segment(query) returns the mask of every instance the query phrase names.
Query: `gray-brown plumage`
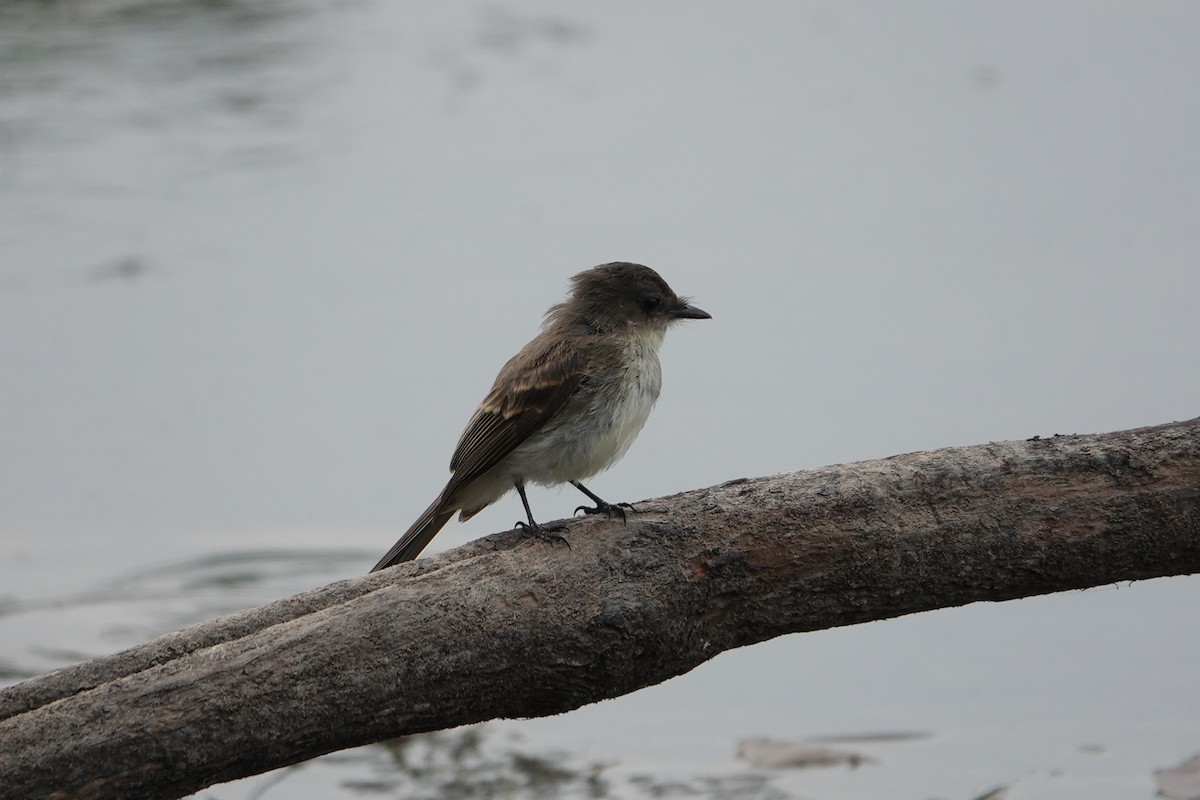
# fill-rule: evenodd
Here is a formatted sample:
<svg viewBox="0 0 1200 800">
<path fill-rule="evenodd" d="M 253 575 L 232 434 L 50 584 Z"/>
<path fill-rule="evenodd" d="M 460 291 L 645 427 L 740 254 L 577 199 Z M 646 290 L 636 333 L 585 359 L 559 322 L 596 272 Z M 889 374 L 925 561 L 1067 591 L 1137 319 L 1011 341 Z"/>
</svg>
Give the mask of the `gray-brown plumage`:
<svg viewBox="0 0 1200 800">
<path fill-rule="evenodd" d="M 456 511 L 464 521 L 515 488 L 521 497 L 531 531 L 540 531 L 530 511 L 524 488 L 526 483 L 549 485 L 571 482 L 598 504 L 589 512 L 613 510 L 579 483 L 614 464 L 627 450 L 642 427 L 660 392 L 661 372 L 657 353 L 669 325 L 681 319 L 705 319 L 711 316 L 676 295 L 656 272 L 642 265 L 616 261 L 574 275 L 569 299 L 549 309 L 541 332 L 502 368 L 493 386 L 464 430 L 450 463 L 451 478 L 441 493 L 371 571 L 376 571 L 416 557 Z"/>
</svg>

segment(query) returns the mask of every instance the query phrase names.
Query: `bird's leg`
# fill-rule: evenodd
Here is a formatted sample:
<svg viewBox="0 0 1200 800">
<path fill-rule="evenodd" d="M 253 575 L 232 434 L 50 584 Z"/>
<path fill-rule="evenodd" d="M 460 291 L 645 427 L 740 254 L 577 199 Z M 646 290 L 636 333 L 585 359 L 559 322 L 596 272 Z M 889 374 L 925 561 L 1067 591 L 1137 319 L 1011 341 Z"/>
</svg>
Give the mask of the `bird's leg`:
<svg viewBox="0 0 1200 800">
<path fill-rule="evenodd" d="M 515 527 L 520 528 L 531 534 L 548 541 L 559 541 L 569 546 L 569 542 L 556 532 L 567 529 L 566 524 L 539 525 L 534 519 L 526 495 L 523 481 L 516 481 L 515 487 L 519 494 L 527 516 L 528 523 L 520 522 L 515 523 Z"/>
<path fill-rule="evenodd" d="M 611 504 L 605 501 L 589 490 L 581 483 L 577 481 L 570 481 L 570 483 L 596 503 L 595 507 L 580 506 L 575 509 L 575 513 L 582 511 L 587 515 L 603 513 L 611 518 L 614 514 L 619 516 L 624 524 L 626 520 L 625 508 L 636 511 L 631 503 L 624 503 Z"/>
</svg>

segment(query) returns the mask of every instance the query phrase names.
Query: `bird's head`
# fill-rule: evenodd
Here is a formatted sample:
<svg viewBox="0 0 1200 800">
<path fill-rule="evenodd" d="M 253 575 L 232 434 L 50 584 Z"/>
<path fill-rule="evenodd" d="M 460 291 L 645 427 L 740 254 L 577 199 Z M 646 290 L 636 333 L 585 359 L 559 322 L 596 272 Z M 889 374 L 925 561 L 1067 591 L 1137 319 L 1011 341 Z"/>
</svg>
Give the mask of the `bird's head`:
<svg viewBox="0 0 1200 800">
<path fill-rule="evenodd" d="M 683 319 L 710 319 L 711 315 L 678 296 L 656 271 L 643 265 L 626 262 L 614 262 L 594 267 L 572 277 L 572 292 L 566 303 L 559 307 L 576 315 L 598 330 L 643 329 L 649 331 L 665 331 L 670 324 Z"/>
</svg>

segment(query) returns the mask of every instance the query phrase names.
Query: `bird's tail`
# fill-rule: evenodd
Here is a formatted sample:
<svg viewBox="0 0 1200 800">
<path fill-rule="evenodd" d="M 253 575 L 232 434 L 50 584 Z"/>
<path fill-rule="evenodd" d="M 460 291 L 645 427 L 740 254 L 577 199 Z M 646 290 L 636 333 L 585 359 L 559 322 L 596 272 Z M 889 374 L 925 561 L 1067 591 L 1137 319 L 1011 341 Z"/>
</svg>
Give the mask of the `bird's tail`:
<svg viewBox="0 0 1200 800">
<path fill-rule="evenodd" d="M 454 514 L 457 508 L 446 506 L 444 491 L 422 514 L 372 569 L 372 573 L 402 562 L 415 559 Z"/>
</svg>

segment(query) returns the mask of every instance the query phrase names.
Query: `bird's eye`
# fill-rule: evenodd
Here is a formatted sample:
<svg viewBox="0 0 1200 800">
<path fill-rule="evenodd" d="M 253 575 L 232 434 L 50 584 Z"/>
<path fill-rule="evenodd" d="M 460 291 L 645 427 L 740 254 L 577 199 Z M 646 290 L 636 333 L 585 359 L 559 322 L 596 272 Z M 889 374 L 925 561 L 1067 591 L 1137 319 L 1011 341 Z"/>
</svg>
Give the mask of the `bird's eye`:
<svg viewBox="0 0 1200 800">
<path fill-rule="evenodd" d="M 647 313 L 651 313 L 658 309 L 661 303 L 661 298 L 655 297 L 647 297 L 642 300 L 642 307 Z"/>
</svg>

